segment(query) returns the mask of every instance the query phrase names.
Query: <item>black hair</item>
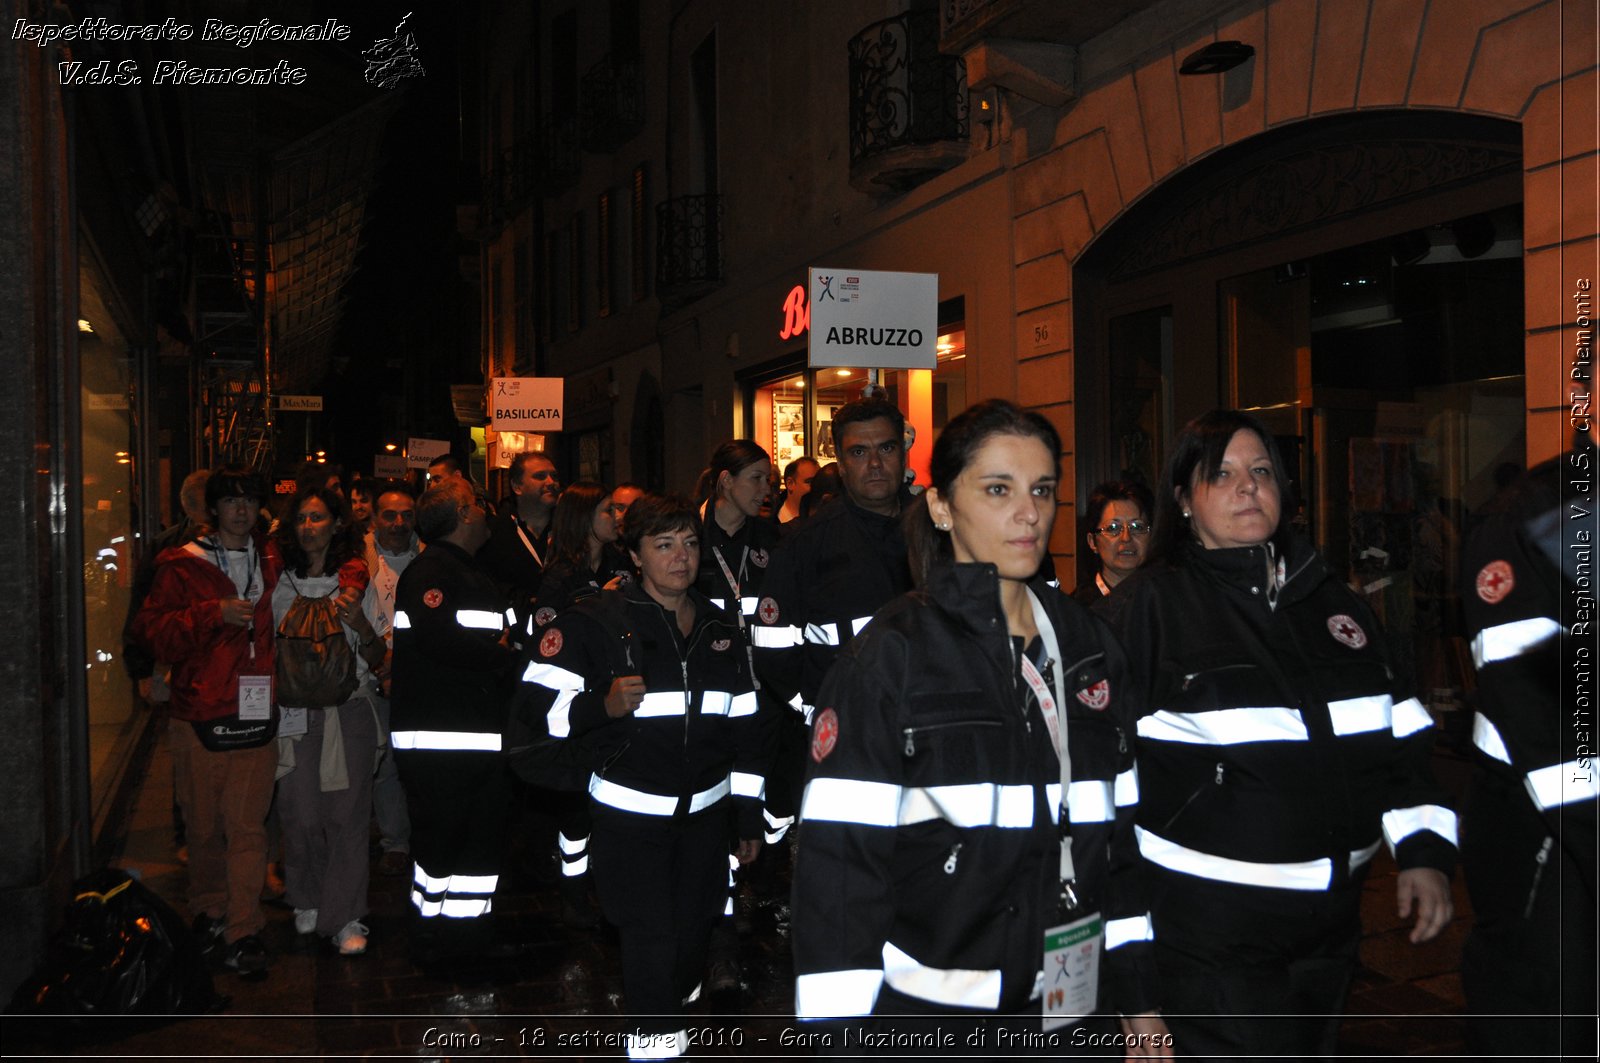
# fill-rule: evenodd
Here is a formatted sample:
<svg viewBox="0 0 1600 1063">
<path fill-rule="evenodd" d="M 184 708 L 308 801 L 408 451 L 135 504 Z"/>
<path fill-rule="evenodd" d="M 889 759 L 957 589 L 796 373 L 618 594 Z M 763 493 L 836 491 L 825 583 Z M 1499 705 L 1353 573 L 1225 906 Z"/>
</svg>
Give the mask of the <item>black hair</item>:
<svg viewBox="0 0 1600 1063">
<path fill-rule="evenodd" d="M 508 470 L 510 482 L 519 485 L 523 482 L 527 463 L 536 459 L 548 462 L 554 471 L 555 463 L 553 459 L 548 453 L 541 451 L 524 451 L 517 454 L 513 457 Z"/>
<path fill-rule="evenodd" d="M 641 496 L 630 506 L 625 523 L 624 544 L 631 553 L 638 553 L 643 539 L 687 529 L 699 535 L 703 531 L 696 504 L 681 495 L 648 493 Z"/>
<path fill-rule="evenodd" d="M 831 435 L 836 453 L 842 450 L 842 441 L 844 429 L 851 424 L 860 423 L 881 419 L 890 420 L 895 437 L 903 439 L 905 423 L 904 415 L 896 405 L 881 396 L 856 400 L 839 407 L 834 413 L 830 426 Z"/>
<path fill-rule="evenodd" d="M 476 497 L 472 488 L 464 482 L 453 478 L 441 480 L 429 486 L 417 500 L 414 512 L 414 525 L 418 536 L 425 544 L 446 538 L 458 528 L 461 508 L 472 504 Z"/>
<path fill-rule="evenodd" d="M 218 504 L 223 498 L 252 498 L 260 505 L 267 497 L 265 485 L 260 475 L 242 465 L 230 464 L 218 468 L 212 472 L 206 482 L 205 491 L 206 508 L 214 516 Z"/>
<path fill-rule="evenodd" d="M 1214 409 L 1188 422 L 1175 439 L 1165 465 L 1156 495 L 1154 528 L 1146 564 L 1175 563 L 1182 543 L 1194 536 L 1190 520 L 1182 514 L 1186 506 L 1177 498 L 1179 493 L 1190 494 L 1196 481 L 1213 479 L 1217 475 L 1229 444 L 1239 431 L 1248 430 L 1257 435 L 1265 447 L 1280 493 L 1280 513 L 1278 525 L 1270 538 L 1280 557 L 1285 556 L 1292 534 L 1289 516 L 1293 511 L 1292 483 L 1287 476 L 1279 449 L 1273 436 L 1257 418 L 1238 410 Z"/>
<path fill-rule="evenodd" d="M 1008 435 L 1038 439 L 1046 448 L 1058 473 L 1061 444 L 1059 433 L 1047 418 L 1007 400 L 991 399 L 976 403 L 948 422 L 935 442 L 930 460 L 930 486 L 947 499 L 956 480 L 969 465 L 978 451 L 994 435 Z M 911 570 L 917 586 L 925 586 L 936 560 L 953 557 L 949 533 L 935 529 L 924 491 L 908 509 L 903 519 Z"/>
<path fill-rule="evenodd" d="M 765 449 L 749 439 L 732 439 L 719 444 L 713 451 L 697 485 L 698 501 L 704 501 L 715 497 L 721 473 L 725 471 L 736 476 L 746 468 L 762 461 L 771 461 Z"/>
<path fill-rule="evenodd" d="M 788 463 L 783 469 L 782 476 L 786 482 L 797 477 L 800 466 L 804 463 L 809 462 L 821 468 L 820 464 L 813 458 L 806 454 Z"/>
<path fill-rule="evenodd" d="M 402 494 L 410 498 L 415 502 L 417 494 L 411 484 L 404 480 L 396 479 L 385 479 L 376 481 L 364 481 L 364 485 L 370 485 L 370 497 L 376 509 L 376 502 L 382 495 L 392 493 Z"/>
<path fill-rule="evenodd" d="M 836 462 L 829 462 L 819 470 L 818 474 L 813 478 L 810 491 L 800 499 L 799 514 L 800 518 L 807 518 L 818 508 L 843 493 L 843 489 Z"/>
<path fill-rule="evenodd" d="M 300 545 L 296 531 L 297 516 L 301 507 L 312 498 L 321 501 L 335 520 L 343 525 L 334 534 L 329 545 L 323 568 L 324 575 L 335 573 L 344 562 L 359 554 L 362 548 L 362 541 L 350 517 L 349 507 L 344 497 L 334 490 L 325 486 L 308 484 L 299 488 L 291 498 L 274 536 L 286 569 L 294 575 L 303 578 L 308 574 L 309 559 Z"/>
<path fill-rule="evenodd" d="M 581 480 L 568 485 L 561 493 L 552 515 L 550 542 L 552 561 L 565 561 L 581 571 L 589 566 L 589 545 L 595 511 L 610 496 L 604 486 L 594 481 Z"/>
</svg>

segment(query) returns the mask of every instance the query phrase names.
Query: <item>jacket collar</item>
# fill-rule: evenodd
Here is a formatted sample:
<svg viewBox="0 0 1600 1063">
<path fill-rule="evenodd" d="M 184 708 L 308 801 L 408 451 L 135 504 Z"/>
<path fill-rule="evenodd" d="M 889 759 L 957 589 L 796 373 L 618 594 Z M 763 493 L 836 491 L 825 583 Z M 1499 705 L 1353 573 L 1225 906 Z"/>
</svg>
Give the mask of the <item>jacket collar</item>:
<svg viewBox="0 0 1600 1063">
<path fill-rule="evenodd" d="M 1279 604 L 1291 603 L 1309 595 L 1328 573 L 1321 556 L 1305 540 L 1296 537 L 1291 539 L 1287 555 L 1274 561 L 1275 554 L 1270 544 L 1247 547 L 1207 549 L 1197 541 L 1190 540 L 1183 545 L 1179 563 L 1199 569 L 1237 595 L 1266 602 L 1269 571 L 1278 582 L 1277 597 Z"/>
<path fill-rule="evenodd" d="M 924 593 L 971 631 L 980 635 L 1004 634 L 1007 630 L 999 596 L 999 578 L 996 566 L 988 563 L 958 563 L 942 558 L 933 565 Z M 1049 608 L 1051 596 L 1059 593 L 1039 573 L 1027 582 L 1035 596 Z M 1051 609 L 1053 621 L 1058 611 Z"/>
</svg>

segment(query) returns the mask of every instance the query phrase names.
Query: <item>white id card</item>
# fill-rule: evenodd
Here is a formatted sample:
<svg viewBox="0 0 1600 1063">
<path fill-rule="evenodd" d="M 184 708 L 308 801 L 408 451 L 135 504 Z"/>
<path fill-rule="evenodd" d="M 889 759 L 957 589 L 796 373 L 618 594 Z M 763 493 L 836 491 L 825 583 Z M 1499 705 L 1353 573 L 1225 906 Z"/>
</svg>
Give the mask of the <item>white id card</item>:
<svg viewBox="0 0 1600 1063">
<path fill-rule="evenodd" d="M 241 721 L 258 721 L 271 719 L 272 705 L 271 676 L 244 675 L 239 677 L 239 697 L 238 716 Z"/>
<path fill-rule="evenodd" d="M 280 707 L 280 716 L 277 731 L 278 737 L 292 737 L 306 734 L 308 730 L 308 709 L 303 707 Z"/>
<path fill-rule="evenodd" d="M 1103 941 L 1103 922 L 1097 912 L 1044 931 L 1043 1029 L 1047 1031 L 1069 1025 L 1094 1012 L 1098 996 L 1099 959 Z"/>
</svg>

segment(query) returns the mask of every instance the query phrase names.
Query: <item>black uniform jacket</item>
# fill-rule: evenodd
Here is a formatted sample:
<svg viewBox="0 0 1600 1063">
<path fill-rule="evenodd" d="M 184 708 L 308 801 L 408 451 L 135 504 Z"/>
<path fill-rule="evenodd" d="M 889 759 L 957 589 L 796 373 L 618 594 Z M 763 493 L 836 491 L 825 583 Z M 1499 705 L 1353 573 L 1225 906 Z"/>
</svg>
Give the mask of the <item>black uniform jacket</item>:
<svg viewBox="0 0 1600 1063">
<path fill-rule="evenodd" d="M 793 917 L 797 1015 L 803 1019 L 967 1009 L 1012 1012 L 1029 1009 L 1041 970 L 1044 929 L 1059 922 L 1061 771 L 1046 721 L 1024 683 L 1001 610 L 997 572 L 992 565 L 946 563 L 934 571 L 928 588 L 889 603 L 842 655 L 824 684 L 817 712 L 795 864 Z M 1139 784 L 1132 757 L 1133 709 L 1123 655 L 1104 625 L 1037 577 L 1030 586 L 1052 620 L 1062 657 L 1072 784 L 1066 800 L 1081 911 L 1098 911 L 1108 921 L 1102 991 L 1105 1004 L 1133 1014 L 1154 1007 L 1148 968 L 1150 923 L 1138 881 L 1133 820 Z"/>
<path fill-rule="evenodd" d="M 747 624 L 752 623 L 773 557 L 783 537 L 776 524 L 759 518 L 747 518 L 735 535 L 729 536 L 716 521 L 708 504 L 700 546 L 701 556 L 696 587 L 716 604 L 730 611 L 738 607 Z M 718 552 L 738 585 L 736 594 L 718 562 Z"/>
<path fill-rule="evenodd" d="M 550 561 L 549 524 L 542 535 L 534 533 L 517 518 L 514 500 L 508 511 L 489 518 L 490 537 L 476 556 L 479 567 L 493 578 L 520 618 L 531 612 L 531 603 L 539 591 L 544 565 Z"/>
<path fill-rule="evenodd" d="M 1338 888 L 1388 840 L 1402 869 L 1428 865 L 1449 873 L 1455 858 L 1456 818 L 1427 772 L 1432 720 L 1392 668 L 1377 621 L 1367 606 L 1335 578 L 1309 544 L 1297 543 L 1283 562 L 1274 564 L 1269 546 L 1208 550 L 1193 541 L 1184 544 L 1178 563 L 1142 569 L 1118 585 L 1101 607 L 1126 646 L 1144 713 L 1138 724 L 1141 777 L 1140 842 L 1145 857 L 1169 869 L 1229 883 L 1305 890 Z"/>
<path fill-rule="evenodd" d="M 1597 776 L 1592 727 L 1575 726 L 1578 688 L 1593 692 L 1595 630 L 1592 558 L 1597 534 L 1595 498 L 1596 450 L 1587 444 L 1529 471 L 1517 486 L 1493 504 L 1484 522 L 1470 537 L 1463 555 L 1462 601 L 1479 687 L 1472 737 L 1479 761 L 1478 801 L 1495 797 L 1558 841 L 1582 868 L 1596 867 Z M 1529 866 L 1517 869 L 1525 877 L 1537 871 Z"/>
<path fill-rule="evenodd" d="M 595 769 L 586 787 L 596 803 L 627 812 L 668 817 L 701 811 L 732 795 L 741 838 L 760 838 L 765 772 L 755 714 L 756 702 L 743 646 L 734 625 L 703 596 L 690 589 L 696 612 L 692 633 L 685 639 L 672 616 L 637 583 L 580 601 L 547 626 L 529 651 L 517 716 L 543 714 L 546 733 L 553 739 L 575 741 L 594 751 Z M 603 705 L 614 678 L 632 674 L 643 676 L 647 690 L 643 704 L 632 714 L 613 719 Z"/>
<path fill-rule="evenodd" d="M 757 672 L 764 690 L 810 719 L 822 680 L 839 652 L 883 605 L 912 587 L 899 520 L 860 509 L 844 497 L 829 503 L 783 541 L 769 568 L 750 633 Z"/>
<path fill-rule="evenodd" d="M 398 735 L 410 732 L 447 732 L 493 736 L 492 749 L 499 750 L 518 655 L 500 641 L 507 625 L 506 601 L 493 580 L 476 565 L 471 555 L 450 542 L 433 542 L 409 564 L 396 585 L 391 730 Z M 398 739 L 396 748 L 490 748 L 489 738 L 482 738 L 475 746 L 419 744 L 413 747 Z"/>
</svg>

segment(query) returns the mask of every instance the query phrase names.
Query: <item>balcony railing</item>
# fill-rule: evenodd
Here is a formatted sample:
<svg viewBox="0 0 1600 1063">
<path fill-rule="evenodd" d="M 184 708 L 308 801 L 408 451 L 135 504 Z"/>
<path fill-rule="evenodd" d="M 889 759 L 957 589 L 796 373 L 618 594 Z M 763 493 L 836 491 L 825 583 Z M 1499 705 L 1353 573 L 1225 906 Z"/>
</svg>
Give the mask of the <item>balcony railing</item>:
<svg viewBox="0 0 1600 1063">
<path fill-rule="evenodd" d="M 578 134 L 578 118 L 572 114 L 559 116 L 547 114 L 540 119 L 538 134 L 539 155 L 537 161 L 537 191 L 542 196 L 554 195 L 572 186 L 578 179 L 581 169 L 581 157 Z"/>
<path fill-rule="evenodd" d="M 939 53 L 939 15 L 933 11 L 917 11 L 871 24 L 849 42 L 851 184 L 863 190 L 903 191 L 959 163 L 969 152 L 969 112 L 964 60 Z"/>
<path fill-rule="evenodd" d="M 587 71 L 581 80 L 582 144 L 586 150 L 597 152 L 613 152 L 643 128 L 644 121 L 644 95 L 638 59 L 615 59 L 609 54 Z"/>
<path fill-rule="evenodd" d="M 722 282 L 722 199 L 715 195 L 694 195 L 667 200 L 657 206 L 657 290 L 665 301 L 688 301 L 712 290 Z"/>
</svg>

